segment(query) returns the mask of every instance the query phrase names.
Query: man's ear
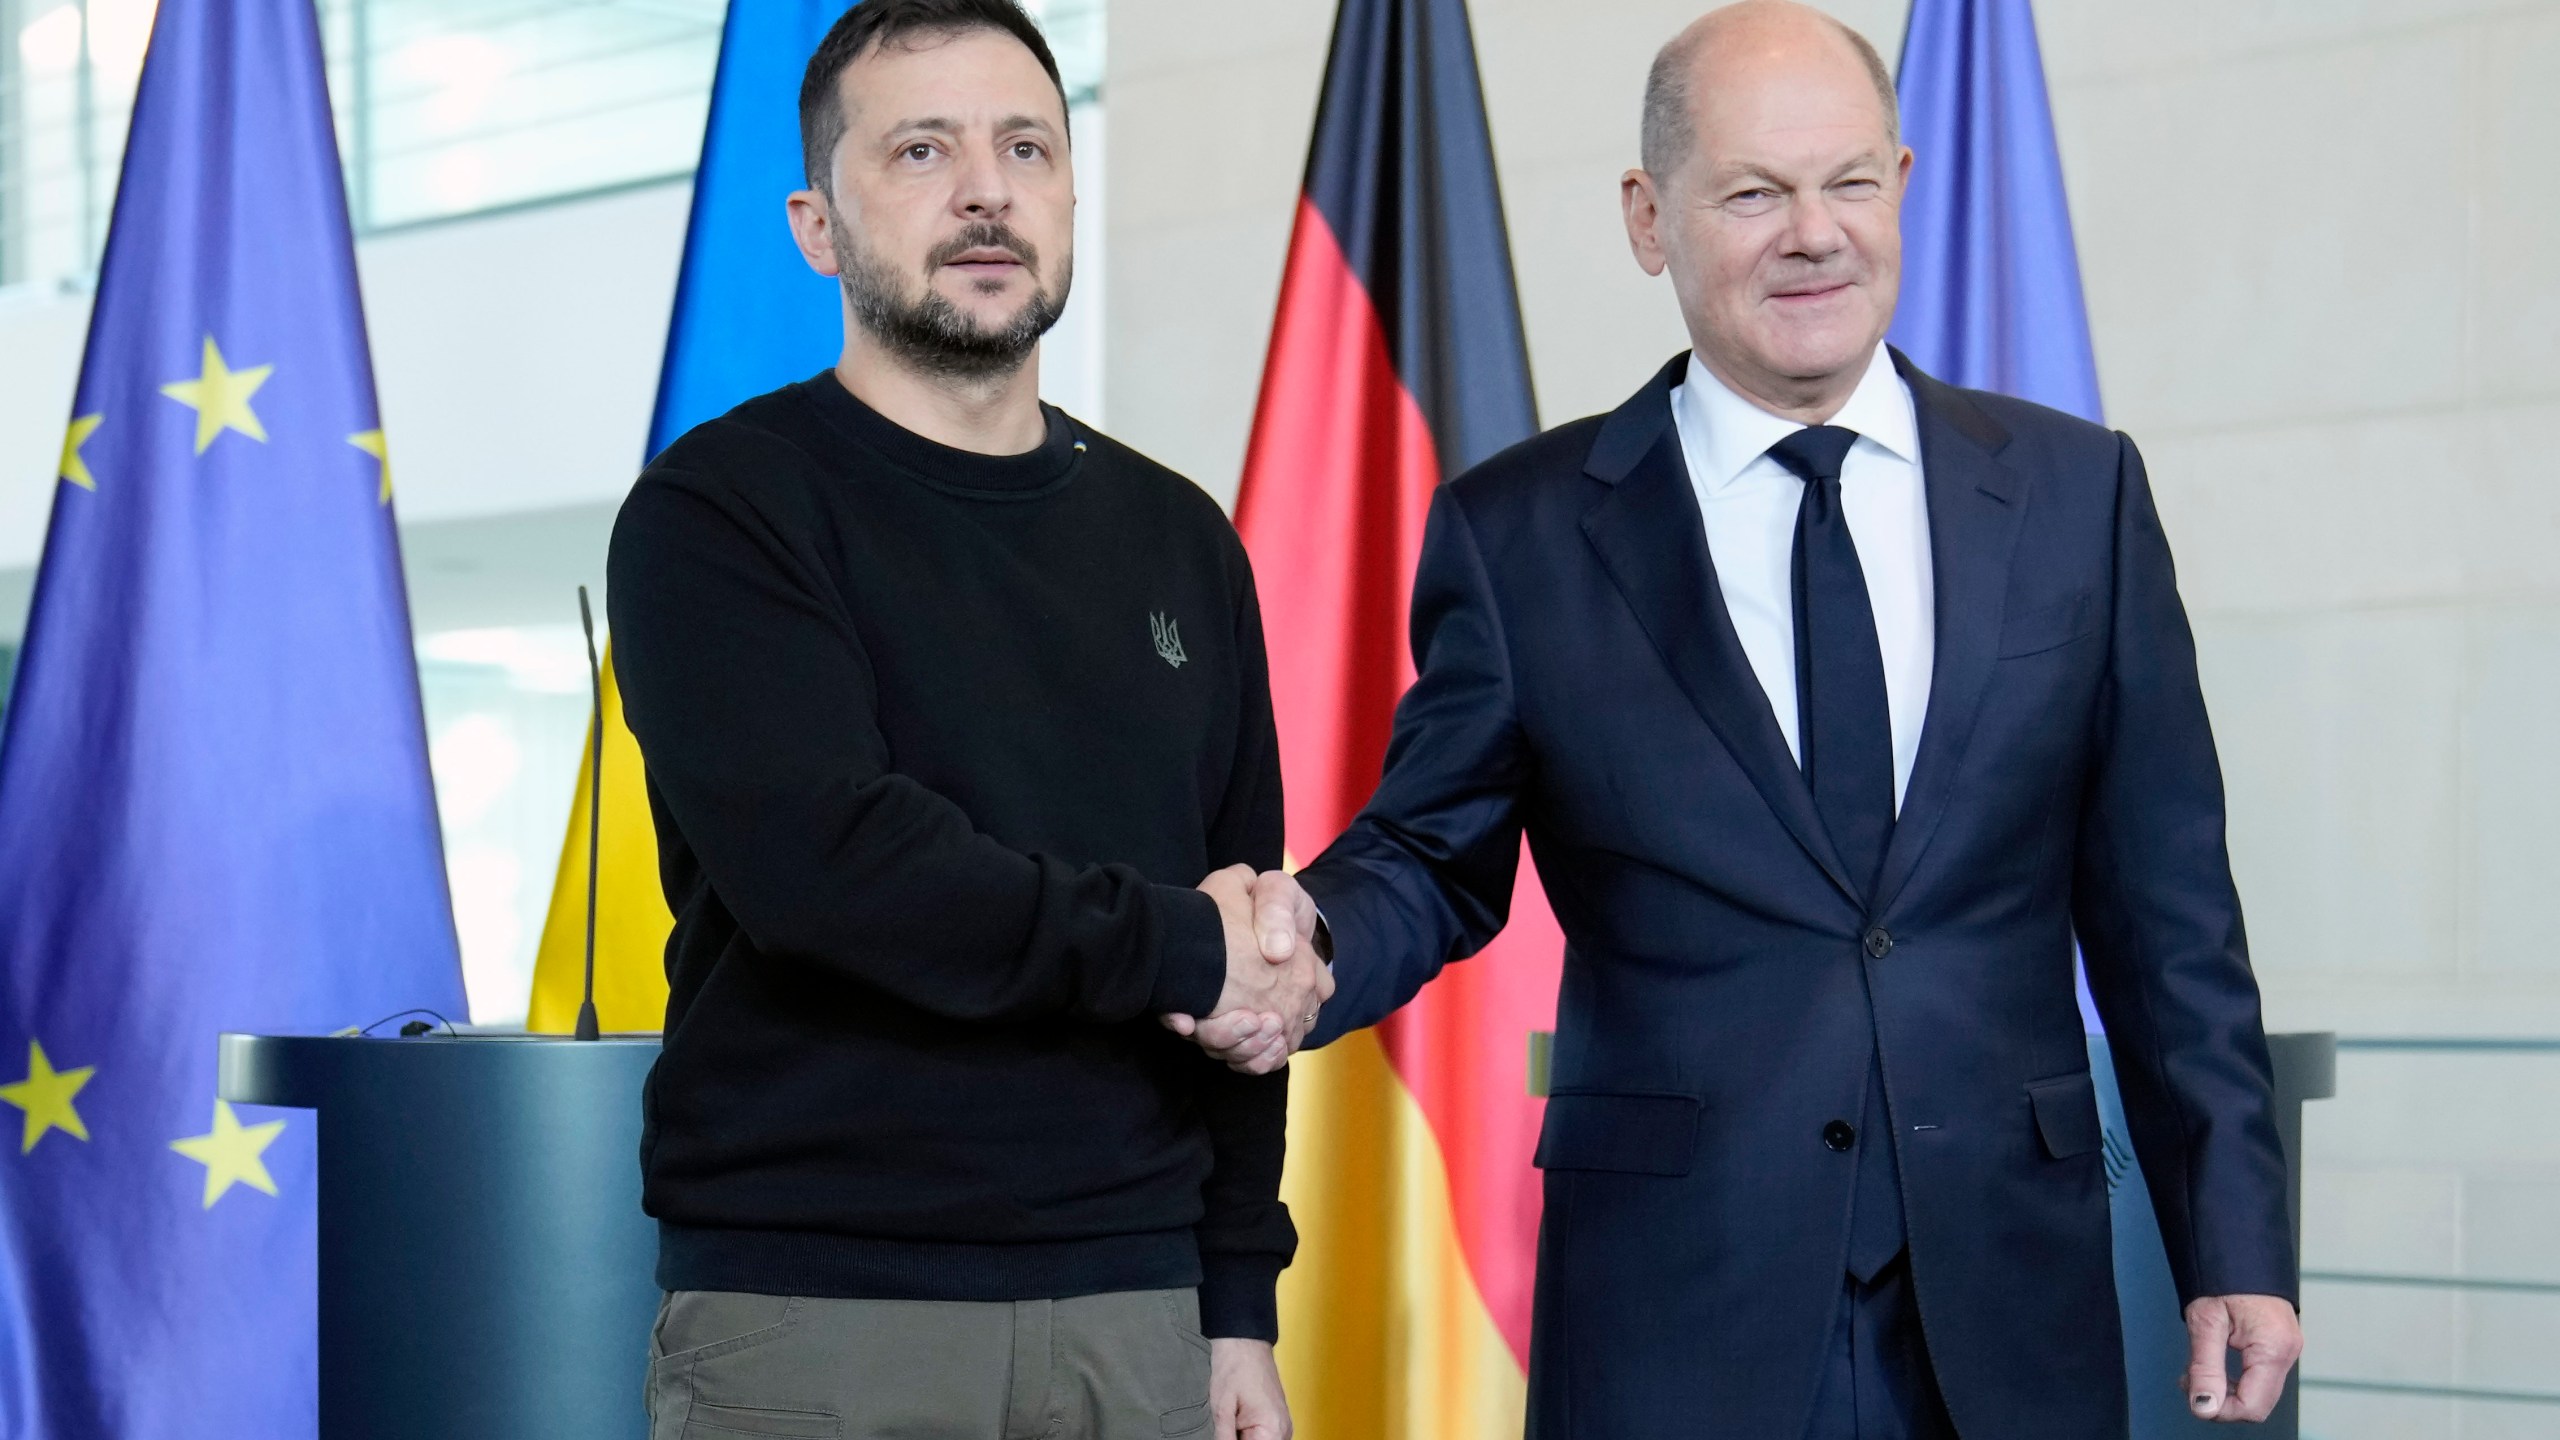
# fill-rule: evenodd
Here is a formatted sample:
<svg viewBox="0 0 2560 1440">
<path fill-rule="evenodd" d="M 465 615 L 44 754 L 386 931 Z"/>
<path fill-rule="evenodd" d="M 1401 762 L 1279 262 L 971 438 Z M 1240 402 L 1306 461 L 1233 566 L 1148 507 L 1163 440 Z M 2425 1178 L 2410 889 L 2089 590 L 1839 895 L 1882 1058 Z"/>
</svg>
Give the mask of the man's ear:
<svg viewBox="0 0 2560 1440">
<path fill-rule="evenodd" d="M 816 189 L 795 191 L 787 198 L 787 216 L 794 238 L 807 264 L 819 275 L 837 277 L 839 270 L 831 229 L 832 219 L 827 197 Z"/>
<path fill-rule="evenodd" d="M 1645 170 L 1632 168 L 1621 177 L 1622 210 L 1632 253 L 1637 262 L 1648 276 L 1660 276 L 1667 267 L 1667 258 L 1660 240 L 1661 209 L 1656 179 Z"/>
</svg>

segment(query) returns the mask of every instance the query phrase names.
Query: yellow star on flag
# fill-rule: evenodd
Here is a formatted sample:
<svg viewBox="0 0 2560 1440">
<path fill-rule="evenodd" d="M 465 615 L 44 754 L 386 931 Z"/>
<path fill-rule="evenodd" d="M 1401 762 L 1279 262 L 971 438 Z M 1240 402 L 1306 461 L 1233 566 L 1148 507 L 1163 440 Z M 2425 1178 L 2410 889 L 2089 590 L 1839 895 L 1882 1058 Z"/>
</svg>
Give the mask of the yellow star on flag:
<svg viewBox="0 0 2560 1440">
<path fill-rule="evenodd" d="M 379 428 L 347 436 L 347 443 L 380 461 L 382 465 L 381 480 L 378 503 L 387 504 L 393 493 L 391 471 L 387 455 L 387 444 L 384 432 Z"/>
<path fill-rule="evenodd" d="M 80 453 L 81 446 L 103 424 L 103 413 L 76 417 L 70 422 L 58 469 L 58 478 L 94 492 L 97 484 Z"/>
<path fill-rule="evenodd" d="M 22 1154 L 30 1153 L 45 1134 L 57 1128 L 84 1142 L 90 1138 L 74 1104 L 74 1097 L 91 1078 L 95 1067 L 82 1067 L 68 1071 L 55 1071 L 39 1042 L 30 1041 L 28 1078 L 0 1088 L 0 1099 L 24 1111 Z"/>
<path fill-rule="evenodd" d="M 206 1166 L 203 1206 L 208 1210 L 235 1183 L 241 1183 L 272 1196 L 279 1192 L 260 1156 L 286 1125 L 280 1120 L 243 1127 L 226 1101 L 216 1099 L 212 1129 L 208 1134 L 173 1141 L 170 1148 Z"/>
<path fill-rule="evenodd" d="M 236 371 L 228 367 L 211 335 L 204 340 L 201 375 L 196 379 L 169 383 L 160 387 L 163 394 L 197 410 L 195 453 L 201 456 L 224 429 L 231 429 L 264 443 L 267 437 L 249 401 L 269 377 L 274 367 L 268 364 Z"/>
</svg>

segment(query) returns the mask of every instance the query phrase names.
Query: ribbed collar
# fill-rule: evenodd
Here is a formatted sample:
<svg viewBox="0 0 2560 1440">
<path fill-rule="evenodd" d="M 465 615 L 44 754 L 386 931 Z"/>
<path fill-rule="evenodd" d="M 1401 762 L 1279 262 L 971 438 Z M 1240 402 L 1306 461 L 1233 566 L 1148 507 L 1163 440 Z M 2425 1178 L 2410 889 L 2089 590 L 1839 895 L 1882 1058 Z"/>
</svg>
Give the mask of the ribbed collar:
<svg viewBox="0 0 2560 1440">
<path fill-rule="evenodd" d="M 990 455 L 944 445 L 896 424 L 853 395 L 830 367 L 798 387 L 834 429 L 927 485 L 957 494 L 987 498 L 1021 499 L 1042 496 L 1070 481 L 1086 449 L 1074 423 L 1058 408 L 1042 404 L 1047 433 L 1039 446 L 1013 455 Z"/>
</svg>

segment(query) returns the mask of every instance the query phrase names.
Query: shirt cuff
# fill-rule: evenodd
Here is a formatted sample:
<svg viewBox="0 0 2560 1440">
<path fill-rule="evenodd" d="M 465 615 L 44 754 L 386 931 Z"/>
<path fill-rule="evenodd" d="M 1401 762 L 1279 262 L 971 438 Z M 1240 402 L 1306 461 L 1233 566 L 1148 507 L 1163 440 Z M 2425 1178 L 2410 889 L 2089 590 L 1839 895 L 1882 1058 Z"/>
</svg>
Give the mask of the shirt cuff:
<svg viewBox="0 0 2560 1440">
<path fill-rule="evenodd" d="M 1276 1285 L 1284 1261 L 1266 1254 L 1202 1254 L 1203 1279 L 1199 1291 L 1202 1333 L 1207 1339 L 1235 1338 L 1277 1342 L 1278 1336 Z"/>
<path fill-rule="evenodd" d="M 1216 902 L 1207 894 L 1193 888 L 1154 885 L 1157 916 L 1157 965 L 1147 1010 L 1153 1014 L 1181 1014 L 1204 1018 L 1213 1012 L 1226 984 L 1227 962 L 1224 926 Z"/>
</svg>

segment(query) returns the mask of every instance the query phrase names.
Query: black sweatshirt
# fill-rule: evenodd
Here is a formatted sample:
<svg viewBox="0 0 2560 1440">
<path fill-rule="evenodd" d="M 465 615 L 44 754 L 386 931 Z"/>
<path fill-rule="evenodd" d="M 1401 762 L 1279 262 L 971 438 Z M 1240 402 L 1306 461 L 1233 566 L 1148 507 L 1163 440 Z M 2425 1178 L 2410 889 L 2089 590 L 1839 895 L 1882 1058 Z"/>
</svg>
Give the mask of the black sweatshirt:
<svg viewBox="0 0 2560 1440">
<path fill-rule="evenodd" d="M 682 437 L 646 469 L 621 510 L 610 550 L 610 611 L 621 694 L 644 757 L 673 929 L 664 1049 L 645 1087 L 645 1208 L 660 1221 L 662 1287 L 845 1297 L 1004 1301 L 1199 1284 L 1206 1334 L 1274 1338 L 1276 1280 L 1296 1241 L 1279 1195 L 1287 1076 L 1240 1077 L 1159 1026 L 1159 1012 L 1209 1012 L 1225 982 L 1223 927 L 1198 878 L 1235 862 L 1269 869 L 1281 861 L 1282 797 L 1260 619 L 1247 558 L 1220 508 L 1189 482 L 1050 408 L 1045 443 L 1022 456 L 991 457 L 944 447 L 898 427 L 850 396 L 831 372 L 758 398 Z"/>
</svg>

